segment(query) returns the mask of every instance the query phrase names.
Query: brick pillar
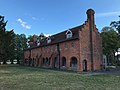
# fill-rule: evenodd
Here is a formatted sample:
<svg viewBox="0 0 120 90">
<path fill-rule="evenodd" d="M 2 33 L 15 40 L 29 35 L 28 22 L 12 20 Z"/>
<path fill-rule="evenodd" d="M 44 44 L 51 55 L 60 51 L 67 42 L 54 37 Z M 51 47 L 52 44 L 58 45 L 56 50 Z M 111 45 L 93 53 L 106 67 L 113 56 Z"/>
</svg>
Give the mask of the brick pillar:
<svg viewBox="0 0 120 90">
<path fill-rule="evenodd" d="M 94 71 L 94 62 L 93 59 L 94 61 L 93 57 L 94 59 L 93 55 L 94 57 L 93 52 L 93 37 L 94 23 L 94 14 L 95 14 L 94 10 L 90 9 L 88 9 L 87 12 L 87 19 L 89 23 L 90 37 L 90 47 L 91 57 L 90 55 L 91 59 L 91 71 Z"/>
<path fill-rule="evenodd" d="M 94 14 L 95 14 L 94 10 L 90 9 L 88 9 L 86 13 L 87 13 L 87 18 L 89 22 L 90 20 L 91 25 L 94 26 Z M 92 28 L 93 30 L 93 27 Z"/>
<path fill-rule="evenodd" d="M 37 46 L 37 36 L 35 35 L 33 35 L 33 46 Z"/>
</svg>

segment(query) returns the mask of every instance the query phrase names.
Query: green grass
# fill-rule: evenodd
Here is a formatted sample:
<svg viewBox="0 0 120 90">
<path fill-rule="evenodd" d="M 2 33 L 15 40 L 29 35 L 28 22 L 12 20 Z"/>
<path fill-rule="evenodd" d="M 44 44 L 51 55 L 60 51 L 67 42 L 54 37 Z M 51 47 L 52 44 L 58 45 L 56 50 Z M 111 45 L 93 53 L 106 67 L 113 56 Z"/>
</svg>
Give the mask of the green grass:
<svg viewBox="0 0 120 90">
<path fill-rule="evenodd" d="M 68 72 L 59 71 L 43 69 L 39 68 L 26 67 L 22 66 L 14 65 L 0 65 L 0 90 L 120 90 L 120 76 L 107 75 L 103 75 L 87 76 L 81 76 L 77 74 L 73 73 L 74 74 L 67 74 Z"/>
</svg>

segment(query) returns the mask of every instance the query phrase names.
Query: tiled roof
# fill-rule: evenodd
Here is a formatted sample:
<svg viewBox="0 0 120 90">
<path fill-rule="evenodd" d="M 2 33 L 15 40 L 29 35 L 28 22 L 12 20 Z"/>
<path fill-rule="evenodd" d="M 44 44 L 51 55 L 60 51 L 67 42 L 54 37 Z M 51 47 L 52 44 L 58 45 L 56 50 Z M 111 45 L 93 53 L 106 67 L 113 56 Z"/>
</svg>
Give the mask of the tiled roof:
<svg viewBox="0 0 120 90">
<path fill-rule="evenodd" d="M 73 35 L 72 36 L 71 38 L 66 38 L 66 34 L 67 30 L 64 31 L 54 35 L 50 36 L 51 40 L 51 43 L 47 43 L 47 38 L 45 38 L 40 42 L 40 46 L 37 46 L 26 49 L 26 50 L 36 48 L 43 46 L 46 46 L 54 44 L 63 42 L 72 40 L 79 39 L 79 35 L 78 31 L 81 30 L 82 25 L 80 26 L 79 26 L 69 29 L 71 30 Z"/>
</svg>

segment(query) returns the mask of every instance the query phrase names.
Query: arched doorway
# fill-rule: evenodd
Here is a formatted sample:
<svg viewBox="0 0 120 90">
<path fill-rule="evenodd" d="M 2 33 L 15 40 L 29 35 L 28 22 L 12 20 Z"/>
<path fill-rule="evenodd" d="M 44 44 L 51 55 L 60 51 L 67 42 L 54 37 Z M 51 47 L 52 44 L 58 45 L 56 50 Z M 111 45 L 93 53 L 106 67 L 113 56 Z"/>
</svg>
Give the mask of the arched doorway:
<svg viewBox="0 0 120 90">
<path fill-rule="evenodd" d="M 42 56 L 40 54 L 39 59 L 39 66 L 41 67 L 43 63 Z"/>
<path fill-rule="evenodd" d="M 50 67 L 51 59 L 51 58 L 49 58 L 49 62 L 48 63 Z"/>
<path fill-rule="evenodd" d="M 70 60 L 70 67 L 73 69 L 77 69 L 77 58 L 76 57 L 72 57 Z"/>
<path fill-rule="evenodd" d="M 36 62 L 35 60 L 36 63 L 36 66 L 39 66 L 39 58 L 37 54 L 36 58 Z"/>
<path fill-rule="evenodd" d="M 32 66 L 34 66 L 34 57 L 32 60 Z"/>
<path fill-rule="evenodd" d="M 27 65 L 27 58 L 25 58 L 24 61 L 24 65 Z M 1 63 L 0 62 L 0 64 L 1 64 Z"/>
<path fill-rule="evenodd" d="M 46 66 L 48 66 L 50 61 L 47 57 L 46 60 Z"/>
<path fill-rule="evenodd" d="M 42 61 L 42 66 L 45 66 L 45 58 L 43 58 Z"/>
<path fill-rule="evenodd" d="M 33 59 L 29 58 L 29 66 L 31 66 L 32 62 L 32 60 Z"/>
<path fill-rule="evenodd" d="M 54 59 L 54 63 L 53 61 L 54 65 L 53 63 L 54 66 L 52 67 L 57 68 L 58 64 L 58 60 L 56 56 Z"/>
<path fill-rule="evenodd" d="M 62 66 L 66 66 L 66 58 L 64 57 L 62 57 Z"/>
<path fill-rule="evenodd" d="M 36 58 L 34 58 L 34 65 L 36 68 Z"/>
<path fill-rule="evenodd" d="M 37 58 L 37 66 L 39 66 L 39 58 Z"/>
<path fill-rule="evenodd" d="M 83 60 L 83 71 L 87 71 L 87 60 Z"/>
</svg>

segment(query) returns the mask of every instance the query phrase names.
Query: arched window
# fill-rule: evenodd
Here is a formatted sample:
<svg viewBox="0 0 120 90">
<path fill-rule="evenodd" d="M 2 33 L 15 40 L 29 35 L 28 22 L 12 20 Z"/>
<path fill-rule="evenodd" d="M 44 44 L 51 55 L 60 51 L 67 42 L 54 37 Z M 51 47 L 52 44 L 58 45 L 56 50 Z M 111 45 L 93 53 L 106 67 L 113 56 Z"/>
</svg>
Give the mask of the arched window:
<svg viewBox="0 0 120 90">
<path fill-rule="evenodd" d="M 58 64 L 58 60 L 56 56 L 54 59 L 54 68 L 57 68 Z"/>
<path fill-rule="evenodd" d="M 62 66 L 66 66 L 66 58 L 64 57 L 62 57 Z"/>
<path fill-rule="evenodd" d="M 48 65 L 50 65 L 51 59 L 50 57 L 49 60 Z"/>
<path fill-rule="evenodd" d="M 72 57 L 70 60 L 70 67 L 77 69 L 77 58 L 76 57 Z"/>
<path fill-rule="evenodd" d="M 39 58 L 37 53 L 36 58 L 36 65 L 39 66 Z"/>
<path fill-rule="evenodd" d="M 47 58 L 46 59 L 46 65 L 49 65 L 50 60 Z"/>
<path fill-rule="evenodd" d="M 32 58 L 29 58 L 29 66 L 33 65 L 32 64 Z"/>
<path fill-rule="evenodd" d="M 32 66 L 34 66 L 35 60 L 33 57 L 32 62 Z"/>
<path fill-rule="evenodd" d="M 45 64 L 45 58 L 43 58 L 42 63 L 44 66 Z"/>
<path fill-rule="evenodd" d="M 84 60 L 83 63 L 83 71 L 87 71 L 87 60 Z"/>
<path fill-rule="evenodd" d="M 66 34 L 66 38 L 71 38 L 72 36 L 73 35 L 71 30 L 69 30 L 71 29 L 67 30 Z"/>
</svg>

